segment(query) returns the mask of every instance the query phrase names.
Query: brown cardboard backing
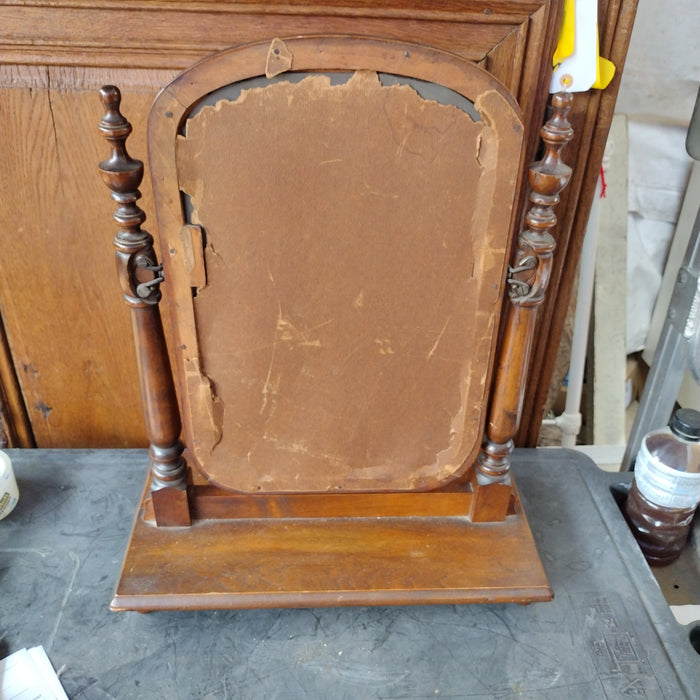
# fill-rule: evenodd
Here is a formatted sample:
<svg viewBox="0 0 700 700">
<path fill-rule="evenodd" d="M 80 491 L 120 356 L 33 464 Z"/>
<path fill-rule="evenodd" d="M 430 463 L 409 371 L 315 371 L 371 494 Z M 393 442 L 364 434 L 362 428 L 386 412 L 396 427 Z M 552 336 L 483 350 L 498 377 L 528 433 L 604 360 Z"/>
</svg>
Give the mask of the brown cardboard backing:
<svg viewBox="0 0 700 700">
<path fill-rule="evenodd" d="M 375 73 L 359 70 L 346 84 L 334 85 L 323 75 L 244 91 L 236 101 L 222 101 L 191 118 L 177 146 L 180 187 L 192 199 L 192 222 L 203 228 L 205 271 L 193 301 L 197 332 L 199 367 L 189 378 L 191 451 L 200 468 L 214 483 L 244 492 L 433 489 L 457 477 L 474 457 L 480 445 L 500 303 L 519 141 L 509 135 L 507 153 L 499 153 L 499 133 L 488 113 L 504 99 L 490 91 L 475 102 L 486 109 L 477 123 L 462 110 L 423 99 L 407 85 L 382 86 Z"/>
</svg>

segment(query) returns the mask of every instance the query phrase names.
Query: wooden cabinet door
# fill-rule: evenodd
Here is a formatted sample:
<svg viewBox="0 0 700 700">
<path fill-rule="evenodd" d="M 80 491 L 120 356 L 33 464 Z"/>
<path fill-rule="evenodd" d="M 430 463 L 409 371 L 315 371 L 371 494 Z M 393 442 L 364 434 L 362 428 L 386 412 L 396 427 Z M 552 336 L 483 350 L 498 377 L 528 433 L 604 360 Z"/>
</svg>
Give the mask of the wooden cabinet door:
<svg viewBox="0 0 700 700">
<path fill-rule="evenodd" d="M 111 248 L 110 203 L 105 200 L 95 165 L 104 154 L 96 130 L 101 108 L 94 89 L 111 71 L 50 66 L 1 66 L 0 109 L 2 120 L 0 187 L 2 191 L 0 250 L 0 309 L 11 357 L 5 357 L 5 376 L 8 441 L 20 446 L 31 444 L 32 437 L 40 447 L 126 447 L 144 444 L 135 361 L 129 317 L 119 302 L 119 290 Z M 159 71 L 119 71 L 130 108 L 144 119 L 160 83 L 171 76 Z M 134 147 L 145 152 L 145 132 L 134 134 Z M 23 402 L 11 394 L 13 369 Z M 150 202 L 150 182 L 143 184 L 146 207 Z"/>
</svg>

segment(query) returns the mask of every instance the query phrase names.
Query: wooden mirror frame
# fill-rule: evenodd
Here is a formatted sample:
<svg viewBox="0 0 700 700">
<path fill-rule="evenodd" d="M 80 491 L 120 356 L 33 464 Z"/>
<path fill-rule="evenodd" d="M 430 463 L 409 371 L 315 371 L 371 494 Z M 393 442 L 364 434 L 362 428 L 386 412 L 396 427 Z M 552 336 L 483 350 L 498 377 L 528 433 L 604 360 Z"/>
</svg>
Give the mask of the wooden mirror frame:
<svg viewBox="0 0 700 700">
<path fill-rule="evenodd" d="M 509 288 L 482 450 L 463 489 L 413 494 L 305 494 L 289 497 L 230 494 L 201 482 L 187 467 L 180 438 L 181 423 L 158 306 L 163 267 L 157 266 L 150 236 L 140 228 L 146 217 L 136 204 L 144 165 L 128 156 L 124 145 L 131 128 L 119 111 L 119 91 L 112 86 L 101 91 L 107 112 L 99 127 L 114 149 L 111 158 L 101 164 L 102 175 L 119 204 L 114 217 L 121 226 L 115 241 L 124 297 L 132 310 L 146 423 L 151 449 L 151 480 L 143 503 L 143 517 L 137 520 L 119 588 L 112 606 L 116 608 L 224 607 L 514 600 L 543 600 L 551 596 L 510 475 L 510 457 L 520 416 L 536 310 L 543 300 L 555 245 L 551 232 L 556 223 L 553 206 L 571 174 L 558 155 L 573 134 L 566 118 L 572 96 L 560 94 L 553 99 L 553 115 L 542 131 L 546 155 L 529 169 L 531 207 L 525 216 L 526 228 L 516 239 L 505 284 Z M 167 265 L 169 235 L 183 231 L 182 211 L 173 146 L 184 120 L 201 97 L 226 85 L 258 75 L 274 76 L 286 71 L 367 70 L 413 77 L 443 85 L 469 97 L 493 88 L 498 82 L 485 71 L 455 56 L 431 49 L 379 40 L 344 37 L 280 39 L 215 54 L 183 73 L 158 95 L 149 120 L 149 150 L 168 283 L 188 294 L 192 282 Z M 354 543 L 310 578 L 298 565 L 309 553 L 286 528 L 290 520 L 303 519 L 306 537 L 321 538 L 326 548 L 321 559 L 337 546 L 338 536 Z M 241 537 L 253 537 L 258 557 L 252 567 L 261 580 L 220 585 L 220 573 L 232 566 L 224 544 Z M 367 559 L 339 575 L 338 566 L 348 566 L 349 550 L 393 563 L 379 580 L 365 585 Z M 418 534 L 445 545 L 418 577 L 413 561 Z M 194 519 L 207 527 L 197 529 L 177 553 L 162 541 L 168 530 L 151 526 L 186 526 Z M 199 565 L 203 548 L 224 558 L 215 567 L 215 584 Z M 265 589 L 271 571 L 279 571 L 279 552 L 291 572 Z M 174 557 L 194 574 L 173 578 L 168 571 Z M 192 359 L 180 354 L 181 378 Z M 179 317 L 179 333 L 195 334 Z M 250 528 L 265 521 L 259 531 L 251 535 Z M 375 528 L 368 528 L 367 519 L 378 519 Z"/>
</svg>

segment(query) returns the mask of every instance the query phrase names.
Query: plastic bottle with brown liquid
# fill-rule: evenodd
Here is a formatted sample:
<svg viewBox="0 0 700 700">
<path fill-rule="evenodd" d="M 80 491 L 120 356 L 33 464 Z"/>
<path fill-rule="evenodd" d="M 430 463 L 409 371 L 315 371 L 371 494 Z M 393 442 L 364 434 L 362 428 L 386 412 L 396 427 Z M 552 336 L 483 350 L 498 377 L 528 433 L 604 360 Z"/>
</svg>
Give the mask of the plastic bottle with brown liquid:
<svg viewBox="0 0 700 700">
<path fill-rule="evenodd" d="M 673 416 L 669 427 L 648 433 L 643 440 L 635 465 L 634 479 L 624 509 L 624 514 L 637 541 L 649 564 L 653 566 L 663 566 L 671 563 L 678 558 L 687 540 L 690 527 L 700 496 L 700 413 L 692 409 L 679 409 Z"/>
</svg>

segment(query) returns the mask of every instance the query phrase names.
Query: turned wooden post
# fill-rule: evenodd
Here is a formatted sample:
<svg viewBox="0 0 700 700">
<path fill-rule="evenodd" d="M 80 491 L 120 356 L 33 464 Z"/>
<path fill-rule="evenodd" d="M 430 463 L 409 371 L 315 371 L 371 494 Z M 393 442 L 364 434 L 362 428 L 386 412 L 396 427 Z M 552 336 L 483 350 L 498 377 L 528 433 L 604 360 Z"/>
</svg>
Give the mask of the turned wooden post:
<svg viewBox="0 0 700 700">
<path fill-rule="evenodd" d="M 143 177 L 143 163 L 129 156 L 126 149 L 126 140 L 132 130 L 131 124 L 120 113 L 121 92 L 115 86 L 104 86 L 100 92 L 106 112 L 99 125 L 99 129 L 112 148 L 111 156 L 99 165 L 100 172 L 105 183 L 112 192 L 111 196 L 118 203 L 113 219 L 121 226 L 114 239 L 118 273 L 125 301 L 131 310 L 146 431 L 150 444 L 151 472 L 151 490 L 156 491 L 167 487 L 186 489 L 186 463 L 182 455 L 184 447 L 180 439 L 181 425 L 174 385 L 158 306 L 161 296 L 159 285 L 163 281 L 162 268 L 156 261 L 152 236 L 140 228 L 147 216 L 136 204 L 141 195 L 138 189 Z"/>
<path fill-rule="evenodd" d="M 506 305 L 506 325 L 496 371 L 495 387 L 491 403 L 483 448 L 477 459 L 476 468 L 480 483 L 508 482 L 514 436 L 519 426 L 537 310 L 543 300 L 549 279 L 556 242 L 551 233 L 557 221 L 553 208 L 559 201 L 559 195 L 570 179 L 571 169 L 561 161 L 561 149 L 572 139 L 573 131 L 566 117 L 573 101 L 570 93 L 556 93 L 552 99 L 553 114 L 540 131 L 545 145 L 544 157 L 529 167 L 530 201 L 532 205 L 525 217 L 526 228 L 519 236 L 514 251 L 513 264 L 509 269 L 508 279 L 510 303 Z"/>
</svg>

